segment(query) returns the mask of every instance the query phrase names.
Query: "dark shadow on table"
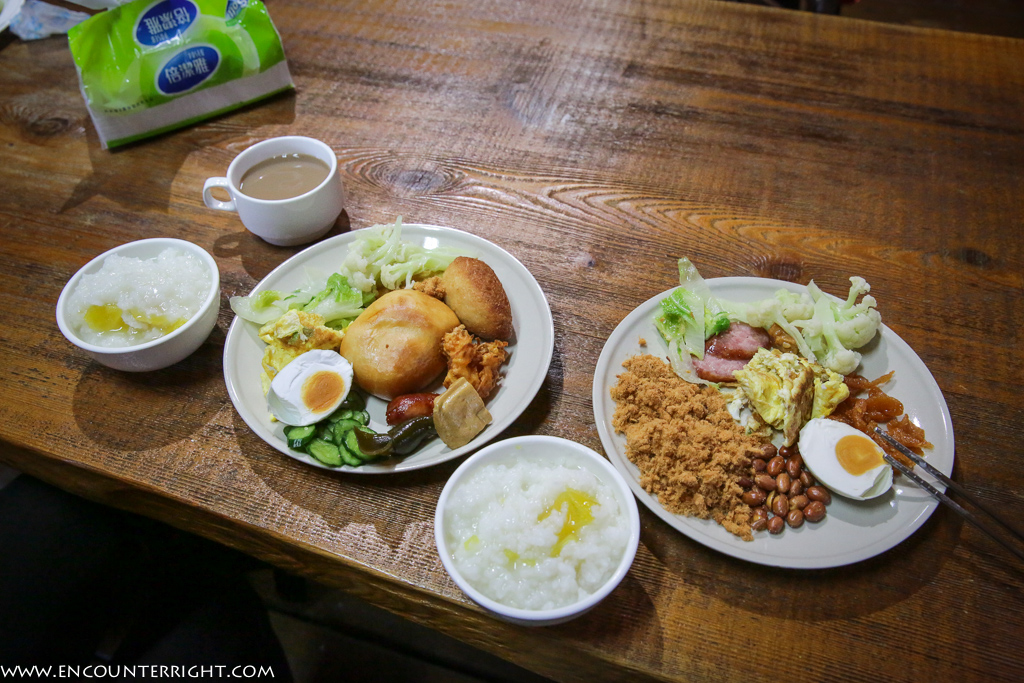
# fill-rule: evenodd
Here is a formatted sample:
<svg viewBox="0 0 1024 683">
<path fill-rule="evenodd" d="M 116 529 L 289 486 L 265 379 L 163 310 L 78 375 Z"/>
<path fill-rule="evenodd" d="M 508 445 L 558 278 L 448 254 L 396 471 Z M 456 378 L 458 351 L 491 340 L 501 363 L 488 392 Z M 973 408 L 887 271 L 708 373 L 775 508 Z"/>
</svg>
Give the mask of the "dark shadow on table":
<svg viewBox="0 0 1024 683">
<path fill-rule="evenodd" d="M 239 258 L 246 273 L 257 282 L 261 280 L 275 268 L 292 256 L 323 241 L 351 231 L 351 224 L 347 212 L 343 210 L 330 230 L 322 237 L 310 243 L 292 247 L 282 247 L 272 245 L 246 230 L 235 215 L 236 230 L 217 239 L 213 246 L 213 255 L 218 258 Z"/>
<path fill-rule="evenodd" d="M 962 521 L 956 514 L 940 506 L 920 529 L 897 546 L 875 557 L 848 566 L 824 569 L 792 569 L 764 566 L 731 557 L 706 547 L 682 535 L 648 510 L 641 509 L 642 528 L 641 541 L 669 570 L 700 590 L 739 609 L 802 622 L 816 622 L 865 616 L 886 609 L 907 599 L 932 582 L 942 569 L 960 540 Z M 792 600 L 794 595 L 806 596 L 805 600 Z M 825 533 L 828 529 L 823 528 L 815 533 Z"/>
<path fill-rule="evenodd" d="M 76 423 L 84 435 L 102 447 L 122 452 L 139 452 L 161 447 L 187 439 L 200 431 L 222 407 L 226 398 L 223 380 L 222 361 L 224 334 L 218 327 L 195 353 L 171 367 L 151 372 L 121 372 L 92 361 L 83 372 L 74 391 L 73 410 Z"/>
<path fill-rule="evenodd" d="M 561 632 L 569 639 L 589 643 L 597 650 L 625 652 L 643 642 L 644 653 L 657 660 L 661 657 L 664 646 L 663 637 L 663 628 L 653 603 L 640 581 L 630 572 L 613 592 L 589 612 L 567 623 L 546 628 L 554 632 Z M 622 614 L 630 614 L 629 618 L 621 618 Z"/>
<path fill-rule="evenodd" d="M 157 211 L 167 213 L 173 182 L 185 160 L 194 152 L 210 146 L 217 146 L 240 135 L 239 125 L 244 124 L 253 110 L 259 106 L 259 126 L 279 126 L 291 124 L 295 118 L 295 94 L 288 91 L 193 126 L 172 131 L 111 150 L 102 149 L 98 134 L 91 122 L 86 122 L 85 129 L 92 172 L 80 181 L 59 212 L 64 213 L 99 195 L 135 212 Z M 149 143 L 162 140 L 158 154 Z"/>
</svg>

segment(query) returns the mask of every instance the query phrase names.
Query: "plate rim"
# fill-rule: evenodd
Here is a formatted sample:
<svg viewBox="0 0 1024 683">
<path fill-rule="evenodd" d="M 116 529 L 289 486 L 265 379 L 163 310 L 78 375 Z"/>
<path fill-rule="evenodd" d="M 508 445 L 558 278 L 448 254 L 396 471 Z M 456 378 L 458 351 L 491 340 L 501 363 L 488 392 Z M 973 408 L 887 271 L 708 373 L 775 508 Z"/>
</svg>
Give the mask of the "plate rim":
<svg viewBox="0 0 1024 683">
<path fill-rule="evenodd" d="M 301 453 L 289 450 L 283 441 L 266 438 L 261 432 L 264 426 L 258 422 L 254 425 L 247 414 L 239 389 L 241 378 L 234 377 L 228 355 L 241 343 L 246 325 L 251 324 L 235 315 L 225 338 L 222 367 L 225 384 L 234 410 L 254 435 L 285 456 L 323 470 L 366 475 L 388 475 L 432 467 L 469 454 L 491 442 L 521 415 L 535 398 L 548 374 L 554 350 L 554 324 L 549 302 L 543 289 L 526 266 L 504 248 L 480 236 L 460 229 L 432 224 L 402 222 L 404 240 L 408 230 L 437 235 L 443 242 L 443 235 L 452 235 L 488 250 L 496 250 L 505 262 L 501 265 L 517 270 L 534 296 L 539 296 L 541 319 L 537 321 L 540 333 L 548 338 L 534 374 L 517 405 L 502 418 L 493 421 L 485 432 L 465 446 L 440 453 L 438 457 L 422 461 L 401 460 L 393 466 L 372 463 L 361 467 L 329 467 Z M 304 262 L 321 254 L 351 243 L 359 232 L 374 226 L 368 226 L 327 238 L 292 255 L 270 271 L 249 290 L 249 294 L 268 288 L 268 283 L 303 266 Z M 522 332 L 521 328 L 515 332 L 517 340 Z M 522 320 L 520 326 L 528 321 Z"/>
<path fill-rule="evenodd" d="M 704 546 L 735 558 L 762 565 L 796 569 L 822 569 L 848 565 L 874 557 L 894 547 L 917 531 L 938 507 L 938 501 L 930 496 L 923 504 L 923 509 L 898 527 L 855 549 L 816 557 L 764 555 L 709 536 L 703 532 L 703 527 L 718 526 L 715 522 L 671 513 L 659 504 L 656 497 L 645 491 L 629 468 L 637 469 L 619 448 L 611 425 L 605 421 L 602 408 L 611 398 L 604 398 L 610 387 L 602 379 L 607 376 L 615 354 L 634 322 L 650 314 L 649 309 L 679 286 L 675 286 L 655 295 L 633 308 L 617 325 L 604 344 L 594 374 L 592 389 L 592 402 L 595 421 L 605 453 L 627 481 L 637 497 L 648 509 L 679 532 Z M 948 446 L 948 460 L 937 467 L 949 476 L 955 461 L 955 442 L 951 418 L 944 395 L 927 366 L 910 345 L 884 323 L 880 332 L 886 342 L 916 360 L 939 400 L 937 414 L 942 427 L 942 442 Z M 706 279 L 711 290 L 732 286 L 783 289 L 798 292 L 805 291 L 807 286 L 787 281 L 745 276 Z"/>
</svg>

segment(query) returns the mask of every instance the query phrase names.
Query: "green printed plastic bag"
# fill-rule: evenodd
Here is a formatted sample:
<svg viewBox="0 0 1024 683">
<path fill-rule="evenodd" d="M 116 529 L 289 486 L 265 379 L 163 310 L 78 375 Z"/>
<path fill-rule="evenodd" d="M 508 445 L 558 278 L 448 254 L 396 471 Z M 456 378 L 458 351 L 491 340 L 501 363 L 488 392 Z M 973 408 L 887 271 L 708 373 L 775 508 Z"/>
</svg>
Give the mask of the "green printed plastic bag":
<svg viewBox="0 0 1024 683">
<path fill-rule="evenodd" d="M 278 34 L 264 5 L 258 0 L 137 0 L 96 15 L 69 30 L 70 47 L 80 78 L 81 89 L 93 121 L 104 147 L 115 147 L 206 119 L 294 87 Z"/>
</svg>

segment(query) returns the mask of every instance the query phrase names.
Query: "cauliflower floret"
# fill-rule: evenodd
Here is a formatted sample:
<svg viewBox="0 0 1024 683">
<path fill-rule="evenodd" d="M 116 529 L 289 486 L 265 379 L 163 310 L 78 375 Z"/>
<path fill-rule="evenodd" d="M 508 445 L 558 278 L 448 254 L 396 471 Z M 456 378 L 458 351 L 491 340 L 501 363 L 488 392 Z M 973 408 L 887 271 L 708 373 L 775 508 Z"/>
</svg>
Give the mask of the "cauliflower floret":
<svg viewBox="0 0 1024 683">
<path fill-rule="evenodd" d="M 775 298 L 780 301 L 782 313 L 787 320 L 791 321 L 807 319 L 813 316 L 813 307 L 814 301 L 806 291 L 799 294 L 785 290 L 780 290 L 775 293 Z"/>
<path fill-rule="evenodd" d="M 812 280 L 806 288 L 814 302 L 813 318 L 793 322 L 794 326 L 800 328 L 805 341 L 814 352 L 819 363 L 830 370 L 845 375 L 855 371 L 861 360 L 861 355 L 853 350 L 867 344 L 875 335 L 881 324 L 881 316 L 874 307 L 876 303 L 873 297 L 864 296 L 860 303 L 856 303 L 857 297 L 870 291 L 868 283 L 859 277 L 850 277 L 851 285 L 849 296 L 843 304 L 839 304 L 822 292 Z"/>
<path fill-rule="evenodd" d="M 752 326 L 770 329 L 774 323 L 780 326 L 796 343 L 801 355 L 812 362 L 817 362 L 817 357 L 797 326 L 784 315 L 784 303 L 778 298 L 783 290 L 774 297 L 752 303 L 746 309 L 744 322 Z"/>
<path fill-rule="evenodd" d="M 862 277 L 850 277 L 851 287 L 846 302 L 838 302 L 820 290 L 812 280 L 805 291 L 799 294 L 781 289 L 773 297 L 747 304 L 720 302 L 731 319 L 769 330 L 776 324 L 793 340 L 801 356 L 830 370 L 845 375 L 855 371 L 861 360 L 861 355 L 855 351 L 873 339 L 881 325 L 881 316 L 875 308 L 877 302 L 869 294 L 870 286 Z"/>
</svg>

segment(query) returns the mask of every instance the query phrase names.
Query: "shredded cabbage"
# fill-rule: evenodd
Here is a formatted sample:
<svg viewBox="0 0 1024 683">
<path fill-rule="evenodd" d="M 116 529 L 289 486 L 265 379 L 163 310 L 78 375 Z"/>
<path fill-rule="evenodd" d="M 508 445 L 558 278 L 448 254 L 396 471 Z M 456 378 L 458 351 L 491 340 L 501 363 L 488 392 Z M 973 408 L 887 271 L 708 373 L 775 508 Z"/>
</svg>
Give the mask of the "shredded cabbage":
<svg viewBox="0 0 1024 683">
<path fill-rule="evenodd" d="M 361 292 L 349 286 L 347 279 L 338 272 L 328 277 L 327 286 L 302 307 L 303 311 L 316 313 L 322 316 L 327 324 L 338 321 L 357 317 L 363 311 L 363 296 Z"/>
<path fill-rule="evenodd" d="M 706 282 L 689 259 L 684 257 L 678 260 L 678 267 L 681 286 L 694 294 L 700 301 L 704 319 L 703 328 L 703 336 L 705 340 L 726 330 L 729 326 L 730 321 L 726 312 L 716 297 L 713 296 Z M 702 352 L 701 357 L 703 352 L 703 344 L 699 344 Z"/>
<path fill-rule="evenodd" d="M 677 344 L 689 354 L 702 358 L 704 349 L 704 320 L 703 311 L 699 309 L 700 315 L 695 314 L 694 308 L 700 306 L 699 300 L 690 292 L 680 287 L 676 289 L 660 302 L 660 315 L 656 316 L 654 322 L 659 332 L 667 342 Z"/>
<path fill-rule="evenodd" d="M 710 289 L 693 264 L 685 257 L 678 260 L 680 286 L 660 302 L 660 312 L 655 318 L 655 327 L 670 346 L 675 343 L 678 348 L 677 359 L 672 360 L 673 366 L 679 364 L 683 372 L 692 373 L 692 363 L 687 356 L 692 355 L 702 359 L 704 355 L 704 343 L 706 339 L 727 329 L 730 321 L 725 309 L 711 293 Z M 678 368 L 677 374 L 683 375 Z"/>
<path fill-rule="evenodd" d="M 277 290 L 267 290 L 257 294 L 248 296 L 234 296 L 229 299 L 230 306 L 236 315 L 246 320 L 262 325 L 278 318 L 287 310 L 287 306 L 282 303 L 283 295 Z"/>
<path fill-rule="evenodd" d="M 338 271 L 325 279 L 322 272 L 308 268 L 304 270 L 305 283 L 287 295 L 277 290 L 267 290 L 254 295 L 230 297 L 229 304 L 236 315 L 248 321 L 262 325 L 278 318 L 290 309 L 297 309 L 322 315 L 329 327 L 342 328 L 377 298 L 380 291 L 411 287 L 415 280 L 442 273 L 461 252 L 447 248 L 427 248 L 401 240 L 402 220 L 400 216 L 393 224 L 377 225 L 357 231 Z"/>
<path fill-rule="evenodd" d="M 371 294 L 374 298 L 380 286 L 388 290 L 411 287 L 415 278 L 427 277 L 444 271 L 454 258 L 460 255 L 459 251 L 441 247 L 430 249 L 401 240 L 402 220 L 400 216 L 393 224 L 375 225 L 359 232 L 357 237 L 352 243 L 339 269 L 351 285 L 366 294 Z"/>
</svg>

